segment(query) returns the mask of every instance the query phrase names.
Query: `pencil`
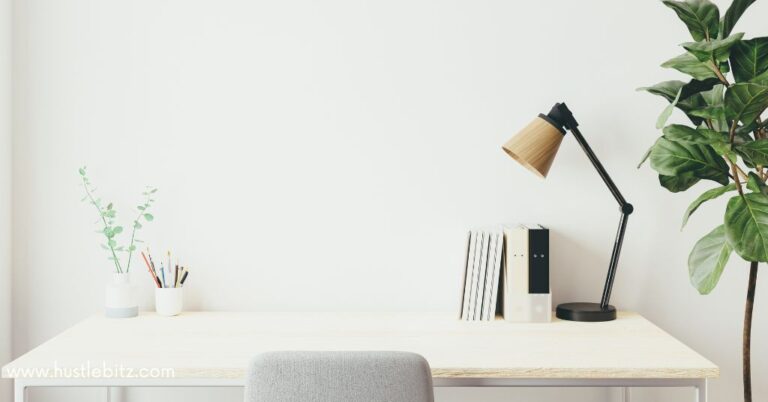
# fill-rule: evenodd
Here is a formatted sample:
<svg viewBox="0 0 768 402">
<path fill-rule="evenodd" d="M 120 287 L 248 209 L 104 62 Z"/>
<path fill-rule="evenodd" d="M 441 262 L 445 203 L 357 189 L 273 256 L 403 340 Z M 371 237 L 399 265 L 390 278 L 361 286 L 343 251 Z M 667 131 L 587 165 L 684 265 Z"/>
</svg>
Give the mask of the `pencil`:
<svg viewBox="0 0 768 402">
<path fill-rule="evenodd" d="M 161 262 L 161 270 L 163 287 L 165 288 L 167 284 L 166 278 L 165 275 L 165 270 Z"/>
<path fill-rule="evenodd" d="M 161 287 L 158 279 L 156 275 L 153 271 L 151 266 L 146 256 L 142 250 L 141 254 L 147 266 L 149 272 L 153 279 L 153 280 L 157 286 L 157 287 Z"/>
<path fill-rule="evenodd" d="M 188 275 L 188 271 L 184 273 L 181 279 L 180 284 L 182 287 Z"/>
</svg>

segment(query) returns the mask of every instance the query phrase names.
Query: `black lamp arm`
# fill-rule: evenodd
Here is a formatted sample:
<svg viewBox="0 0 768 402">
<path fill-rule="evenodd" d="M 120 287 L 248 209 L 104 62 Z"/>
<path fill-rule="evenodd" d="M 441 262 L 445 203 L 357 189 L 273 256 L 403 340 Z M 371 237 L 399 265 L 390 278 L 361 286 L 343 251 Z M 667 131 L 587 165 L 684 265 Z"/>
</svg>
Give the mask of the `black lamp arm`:
<svg viewBox="0 0 768 402">
<path fill-rule="evenodd" d="M 563 103 L 562 106 L 568 113 L 570 118 L 566 119 L 564 126 L 571 132 L 605 183 L 620 206 L 621 216 L 612 252 L 607 275 L 600 304 L 603 309 L 608 307 L 623 241 L 629 215 L 634 211 L 633 206 L 625 200 L 621 193 L 600 162 L 585 139 L 577 128 L 578 124 L 567 109 Z"/>
</svg>

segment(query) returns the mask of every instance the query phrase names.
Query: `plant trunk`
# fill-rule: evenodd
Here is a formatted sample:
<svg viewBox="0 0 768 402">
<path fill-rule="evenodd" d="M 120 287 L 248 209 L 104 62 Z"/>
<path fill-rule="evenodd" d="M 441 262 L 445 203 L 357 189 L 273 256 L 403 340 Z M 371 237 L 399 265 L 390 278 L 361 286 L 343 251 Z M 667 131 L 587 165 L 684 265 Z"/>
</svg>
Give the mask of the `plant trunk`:
<svg viewBox="0 0 768 402">
<path fill-rule="evenodd" d="M 758 265 L 757 260 L 750 262 L 750 269 L 748 287 L 747 298 L 745 308 L 743 332 L 743 375 L 744 397 L 744 402 L 752 402 L 751 381 L 751 360 L 750 356 L 751 335 L 752 317 L 755 293 Z"/>
</svg>

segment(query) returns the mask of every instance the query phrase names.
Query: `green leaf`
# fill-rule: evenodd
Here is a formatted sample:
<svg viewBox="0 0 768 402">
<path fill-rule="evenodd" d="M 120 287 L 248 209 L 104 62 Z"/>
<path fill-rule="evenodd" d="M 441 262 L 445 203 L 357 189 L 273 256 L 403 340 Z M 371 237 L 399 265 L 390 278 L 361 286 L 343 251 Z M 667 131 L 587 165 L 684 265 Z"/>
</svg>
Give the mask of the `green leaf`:
<svg viewBox="0 0 768 402">
<path fill-rule="evenodd" d="M 112 232 L 113 234 L 117 234 L 122 233 L 123 229 L 123 227 L 119 226 L 117 226 L 113 228 Z"/>
<path fill-rule="evenodd" d="M 680 97 L 676 105 L 676 107 L 686 113 L 689 118 L 696 126 L 703 122 L 702 118 L 691 115 L 689 112 L 693 110 L 697 110 L 707 106 L 707 104 L 702 94 L 716 87 L 719 81 L 713 79 L 709 79 L 704 81 L 692 80 L 688 83 L 675 80 L 662 82 L 650 87 L 637 88 L 640 90 L 646 91 L 654 95 L 664 97 L 668 102 L 672 103 L 677 98 L 677 94 L 680 93 Z"/>
<path fill-rule="evenodd" d="M 764 85 L 768 86 L 768 71 L 766 71 L 751 80 L 750 82 L 762 85 Z"/>
<path fill-rule="evenodd" d="M 740 121 L 746 125 L 752 123 L 768 106 L 768 85 L 763 85 L 752 83 L 736 83 L 727 89 L 725 96 L 726 115 L 730 119 Z"/>
<path fill-rule="evenodd" d="M 660 66 L 666 68 L 672 68 L 689 75 L 698 80 L 704 80 L 710 78 L 717 78 L 715 72 L 710 68 L 709 64 L 699 61 L 696 57 L 687 52 L 683 54 L 666 61 Z"/>
<path fill-rule="evenodd" d="M 682 88 L 681 88 L 672 102 L 664 108 L 662 112 L 657 119 L 656 126 L 657 129 L 662 129 L 673 112 L 679 100 L 680 96 L 682 92 Z"/>
<path fill-rule="evenodd" d="M 718 282 L 724 268 L 733 250 L 726 239 L 725 229 L 724 225 L 720 225 L 702 238 L 695 244 L 688 258 L 689 278 L 693 286 L 703 295 L 708 294 L 714 289 Z"/>
<path fill-rule="evenodd" d="M 734 77 L 737 82 L 746 82 L 758 76 L 762 73 L 768 70 L 768 37 L 762 37 L 738 42 L 731 50 L 730 61 L 733 68 L 733 73 Z"/>
<path fill-rule="evenodd" d="M 706 191 L 693 201 L 686 210 L 683 216 L 683 219 L 681 229 L 685 227 L 691 215 L 705 202 L 719 197 L 727 192 L 736 190 L 736 183 L 730 183 L 728 185 L 711 189 Z"/>
<path fill-rule="evenodd" d="M 757 193 L 761 193 L 765 195 L 768 194 L 767 188 L 765 182 L 757 176 L 757 174 L 753 172 L 749 172 L 747 183 L 747 188 L 753 192 Z"/>
<path fill-rule="evenodd" d="M 744 34 L 742 33 L 738 33 L 723 39 L 717 39 L 706 42 L 688 42 L 681 44 L 685 49 L 701 62 L 710 62 L 714 60 L 718 63 L 728 60 L 730 53 L 732 47 L 740 41 Z"/>
<path fill-rule="evenodd" d="M 743 157 L 754 165 L 763 165 L 768 166 L 768 139 L 761 139 L 753 141 L 747 142 L 741 145 L 735 146 L 736 151 Z"/>
<path fill-rule="evenodd" d="M 756 0 L 734 0 L 727 10 L 721 22 L 720 37 L 728 37 L 744 12 Z"/>
<path fill-rule="evenodd" d="M 142 211 L 146 209 L 146 207 L 144 206 L 137 206 L 137 209 Z"/>
<path fill-rule="evenodd" d="M 86 173 L 85 168 L 86 167 L 82 167 L 78 169 L 78 171 L 81 176 L 85 176 Z"/>
<path fill-rule="evenodd" d="M 646 152 L 641 159 L 637 166 L 637 169 L 641 169 L 640 168 L 646 161 L 648 159 L 653 148 L 653 144 Z"/>
<path fill-rule="evenodd" d="M 117 244 L 115 240 L 113 239 L 109 239 L 108 242 L 109 247 L 112 248 L 116 247 Z"/>
<path fill-rule="evenodd" d="M 130 245 L 132 246 L 129 246 L 127 250 L 128 252 L 132 252 L 136 250 L 136 246 L 134 245 Z"/>
<path fill-rule="evenodd" d="M 697 178 L 713 180 L 724 185 L 728 184 L 728 167 L 725 161 L 708 145 L 684 143 L 672 141 L 662 137 L 656 141 L 650 156 L 651 167 L 663 176 L 676 176 L 690 172 Z"/>
<path fill-rule="evenodd" d="M 674 10 L 678 16 L 686 25 L 694 40 L 699 41 L 717 37 L 719 29 L 719 10 L 716 5 L 707 0 L 694 0 L 678 1 L 664 0 L 663 3 L 668 7 Z"/>
<path fill-rule="evenodd" d="M 138 221 L 134 221 L 134 227 L 137 229 L 141 229 L 143 227 L 141 223 L 137 220 Z"/>
<path fill-rule="evenodd" d="M 768 197 L 759 193 L 750 193 L 743 196 L 735 196 L 730 199 L 726 208 L 725 217 L 725 228 L 728 241 L 738 255 L 747 261 L 753 261 L 768 262 Z"/>
<path fill-rule="evenodd" d="M 702 109 L 696 110 L 691 110 L 688 114 L 706 119 L 716 120 L 720 120 L 724 121 L 726 119 L 725 114 L 725 110 L 722 106 L 718 107 L 710 106 Z"/>
<path fill-rule="evenodd" d="M 153 194 L 157 192 L 158 190 L 157 188 L 153 188 L 150 192 L 150 194 Z"/>
<path fill-rule="evenodd" d="M 154 218 L 154 216 L 153 215 L 149 213 L 145 213 L 144 216 L 145 219 L 149 222 L 153 220 Z"/>
<path fill-rule="evenodd" d="M 696 177 L 691 173 L 686 173 L 681 175 L 675 176 L 669 176 L 659 175 L 659 182 L 661 186 L 674 193 L 685 191 L 687 190 L 700 181 L 700 179 Z"/>
<path fill-rule="evenodd" d="M 673 124 L 663 128 L 664 137 L 672 141 L 688 143 L 703 144 L 711 144 L 724 141 L 727 138 L 722 134 L 713 130 L 705 129 L 696 129 L 683 125 Z"/>
</svg>

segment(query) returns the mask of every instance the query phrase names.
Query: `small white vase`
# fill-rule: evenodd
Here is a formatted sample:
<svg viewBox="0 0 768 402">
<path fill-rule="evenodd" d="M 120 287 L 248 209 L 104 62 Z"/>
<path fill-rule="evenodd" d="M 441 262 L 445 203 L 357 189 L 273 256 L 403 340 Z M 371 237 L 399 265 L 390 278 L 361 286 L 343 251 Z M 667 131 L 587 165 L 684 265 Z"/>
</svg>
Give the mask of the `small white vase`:
<svg viewBox="0 0 768 402">
<path fill-rule="evenodd" d="M 105 294 L 105 316 L 109 318 L 125 318 L 136 317 L 138 313 L 137 293 L 135 287 L 130 283 L 128 273 L 115 273 L 112 277 L 112 283 L 106 285 Z"/>
<path fill-rule="evenodd" d="M 159 315 L 168 316 L 174 316 L 180 314 L 183 308 L 183 288 L 177 287 L 179 288 L 155 288 L 155 301 L 156 311 Z"/>
</svg>

